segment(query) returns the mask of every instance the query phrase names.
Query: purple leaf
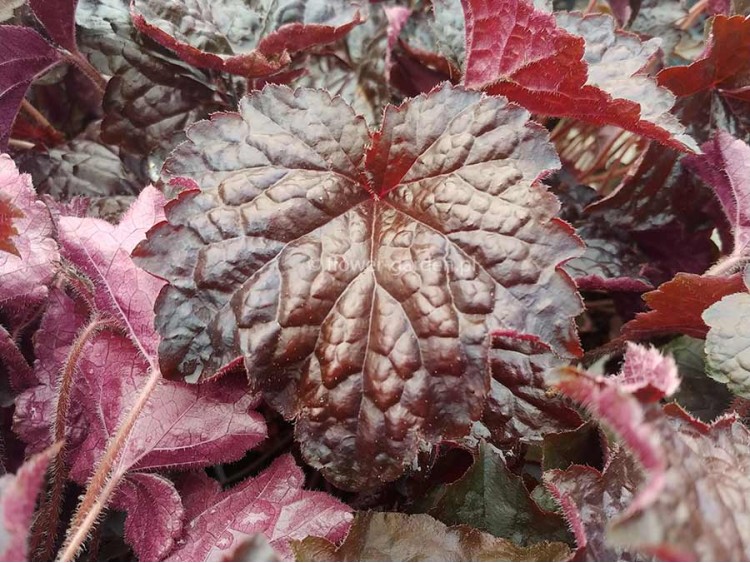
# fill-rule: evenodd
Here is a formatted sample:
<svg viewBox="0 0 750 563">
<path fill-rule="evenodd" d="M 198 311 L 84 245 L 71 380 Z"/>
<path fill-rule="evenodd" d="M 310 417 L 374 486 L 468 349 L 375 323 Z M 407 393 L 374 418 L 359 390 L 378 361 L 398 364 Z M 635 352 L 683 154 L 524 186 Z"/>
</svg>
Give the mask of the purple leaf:
<svg viewBox="0 0 750 563">
<path fill-rule="evenodd" d="M 44 38 L 31 28 L 12 26 L 0 26 L 0 151 L 6 151 L 11 130 L 21 103 L 32 81 L 62 60 L 62 56 Z"/>
<path fill-rule="evenodd" d="M 0 309 L 12 308 L 21 305 L 28 307 L 43 300 L 47 293 L 47 285 L 51 282 L 60 259 L 57 244 L 52 237 L 53 229 L 51 217 L 45 205 L 37 199 L 30 176 L 19 174 L 12 160 L 6 155 L 1 155 L 0 160 L 0 186 L 7 202 L 14 206 L 24 216 L 15 218 L 13 227 L 17 233 L 12 239 L 17 253 L 0 252 Z"/>
<path fill-rule="evenodd" d="M 238 543 L 258 533 L 265 535 L 272 547 L 285 557 L 291 556 L 289 541 L 316 535 L 336 543 L 344 538 L 350 526 L 351 510 L 341 502 L 322 492 L 302 490 L 305 476 L 289 454 L 276 459 L 270 467 L 256 477 L 248 479 L 226 491 L 222 491 L 220 485 L 203 474 L 189 474 L 182 480 L 180 488 L 185 508 L 186 523 L 184 535 L 178 540 L 175 550 L 166 558 L 170 561 L 216 561 L 233 552 Z"/>
<path fill-rule="evenodd" d="M 27 561 L 29 556 L 28 551 L 27 537 L 30 530 L 38 496 L 42 490 L 46 470 L 49 463 L 56 453 L 59 445 L 49 448 L 32 457 L 24 463 L 15 475 L 3 475 L 0 479 L 0 560 L 7 561 Z"/>
<path fill-rule="evenodd" d="M 580 352 L 572 321 L 581 303 L 558 264 L 580 252 L 569 226 L 555 218 L 558 202 L 536 182 L 558 163 L 543 131 L 528 121 L 528 113 L 501 100 L 447 85 L 385 112 L 382 130 L 372 133 L 342 100 L 319 91 L 270 86 L 243 99 L 239 113 L 222 113 L 189 129 L 189 141 L 176 149 L 165 164 L 166 175 L 201 188 L 184 191 L 167 208 L 168 222 L 157 226 L 134 254 L 143 266 L 171 283 L 159 295 L 156 321 L 163 338 L 159 356 L 164 374 L 207 377 L 239 356 L 268 401 L 287 418 L 297 417 L 296 435 L 305 458 L 339 486 L 353 489 L 371 487 L 397 478 L 414 459 L 419 442 L 464 436 L 481 414 L 490 382 L 485 331 L 503 329 L 535 336 L 565 358 Z"/>
<path fill-rule="evenodd" d="M 56 43 L 71 52 L 77 52 L 75 29 L 75 14 L 78 0 L 29 0 L 29 5 L 38 19 L 42 24 L 49 35 Z"/>
<path fill-rule="evenodd" d="M 732 229 L 733 237 L 732 253 L 728 260 L 747 259 L 750 252 L 750 146 L 720 130 L 711 140 L 702 145 L 703 154 L 689 156 L 683 159 L 683 164 L 701 178 L 714 192 L 719 200 Z"/>
<path fill-rule="evenodd" d="M 66 460 L 72 478 L 82 485 L 87 482 L 123 422 L 136 404 L 155 364 L 159 339 L 154 330 L 154 301 L 164 282 L 139 269 L 130 258 L 130 251 L 143 237 L 147 229 L 163 219 L 163 196 L 154 187 L 146 188 L 117 226 L 92 218 L 60 217 L 57 228 L 63 254 L 81 279 L 81 292 L 91 292 L 86 301 L 105 325 L 97 326 L 86 309 L 56 289 L 36 338 L 37 384 L 19 397 L 16 413 L 16 429 L 34 450 L 48 443 L 61 380 L 68 370 L 75 370 L 71 406 L 66 418 L 68 445 Z M 121 508 L 144 510 L 141 500 L 150 494 L 159 522 L 145 533 L 137 515 L 129 514 L 126 539 L 134 541 L 133 549 L 148 559 L 158 559 L 167 554 L 179 529 L 168 517 L 176 502 L 172 488 L 159 477 L 140 477 L 142 471 L 198 467 L 237 460 L 267 435 L 263 417 L 252 410 L 258 399 L 248 389 L 245 374 L 237 373 L 199 385 L 158 380 L 128 434 L 128 439 L 113 469 L 113 480 L 124 480 L 126 490 L 117 494 Z M 90 336 L 81 344 L 74 344 L 80 334 L 90 330 Z M 71 356 L 73 345 L 81 349 Z"/>
</svg>

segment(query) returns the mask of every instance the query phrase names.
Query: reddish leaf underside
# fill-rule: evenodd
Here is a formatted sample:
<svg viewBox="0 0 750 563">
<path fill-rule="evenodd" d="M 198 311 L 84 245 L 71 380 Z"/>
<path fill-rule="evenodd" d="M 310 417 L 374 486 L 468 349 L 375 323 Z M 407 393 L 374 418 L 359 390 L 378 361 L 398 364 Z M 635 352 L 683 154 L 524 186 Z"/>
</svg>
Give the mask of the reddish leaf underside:
<svg viewBox="0 0 750 563">
<path fill-rule="evenodd" d="M 740 259 L 747 256 L 750 243 L 750 146 L 725 132 L 719 130 L 712 139 L 702 145 L 702 154 L 688 156 L 683 159 L 683 165 L 694 172 L 712 189 L 719 201 L 732 229 L 733 239 L 732 258 Z"/>
<path fill-rule="evenodd" d="M 0 479 L 0 558 L 4 561 L 25 561 L 29 558 L 27 541 L 33 518 L 38 497 L 41 493 L 48 464 L 57 451 L 60 445 L 50 448 L 32 457 L 24 463 L 15 475 L 3 475 Z"/>
<path fill-rule="evenodd" d="M 34 79 L 58 63 L 63 57 L 44 38 L 31 28 L 12 26 L 0 26 L 0 151 L 6 150 L 14 121 L 26 92 Z"/>
<path fill-rule="evenodd" d="M 74 365 L 71 407 L 66 418 L 67 460 L 71 478 L 80 484 L 87 483 L 122 423 L 133 410 L 155 364 L 159 338 L 154 329 L 154 302 L 164 282 L 139 269 L 130 258 L 130 251 L 144 237 L 146 230 L 163 218 L 163 195 L 152 187 L 147 187 L 116 226 L 94 218 L 60 217 L 56 223 L 62 253 L 82 281 L 80 291 L 90 291 L 87 301 L 95 309 L 92 313 L 58 289 L 54 289 L 36 337 L 36 362 L 34 378 L 17 400 L 15 428 L 33 452 L 48 445 L 60 391 L 61 374 L 65 370 L 76 337 L 91 326 L 93 315 L 110 323 L 94 333 L 84 343 Z M 237 460 L 267 436 L 263 417 L 253 410 L 258 398 L 248 388 L 244 374 L 235 374 L 199 385 L 159 380 L 129 433 L 127 442 L 113 469 L 113 479 L 122 481 L 113 498 L 114 506 L 126 510 L 125 536 L 142 560 L 160 559 L 169 551 L 182 528 L 180 499 L 170 481 L 154 473 L 161 470 L 188 469 Z"/>
<path fill-rule="evenodd" d="M 333 42 L 343 37 L 362 21 L 355 5 L 344 0 L 305 0 L 290 11 L 288 5 L 270 0 L 259 0 L 251 9 L 246 2 L 235 0 L 180 0 L 176 2 L 169 0 L 132 0 L 131 7 L 133 22 L 136 28 L 175 53 L 185 61 L 198 67 L 219 70 L 251 78 L 275 74 L 291 63 L 291 55 L 321 45 Z"/>
<path fill-rule="evenodd" d="M 627 339 L 640 340 L 663 334 L 683 334 L 699 338 L 705 338 L 708 328 L 702 318 L 702 312 L 725 296 L 745 290 L 741 276 L 719 277 L 703 276 L 692 274 L 678 274 L 674 279 L 661 285 L 657 290 L 644 295 L 644 299 L 651 311 L 640 313 L 623 327 L 622 336 Z"/>
<path fill-rule="evenodd" d="M 555 16 L 535 9 L 531 0 L 462 0 L 466 30 L 466 57 L 463 84 L 497 95 L 503 95 L 537 114 L 575 118 L 599 124 L 615 125 L 681 150 L 696 148 L 695 142 L 684 133 L 684 129 L 669 111 L 674 102 L 674 95 L 640 72 L 658 52 L 658 42 L 643 43 L 633 35 L 616 30 L 614 19 L 603 15 L 583 16 L 561 12 L 556 22 Z"/>
<path fill-rule="evenodd" d="M 0 185 L 4 201 L 22 214 L 11 223 L 16 233 L 12 240 L 16 253 L 0 252 L 0 308 L 23 306 L 27 308 L 43 299 L 47 292 L 47 284 L 51 282 L 60 258 L 56 242 L 52 237 L 53 229 L 51 218 L 46 206 L 36 198 L 30 176 L 20 173 L 8 155 L 1 155 L 0 160 Z"/>
<path fill-rule="evenodd" d="M 269 468 L 256 477 L 248 479 L 228 490 L 222 491 L 220 484 L 201 473 L 188 474 L 178 484 L 185 508 L 185 523 L 183 536 L 176 541 L 176 549 L 165 559 L 169 561 L 217 561 L 230 554 L 237 548 L 239 543 L 259 533 L 265 536 L 273 548 L 286 558 L 291 558 L 289 542 L 312 536 L 323 538 L 335 543 L 343 540 L 350 526 L 352 509 L 333 497 L 321 492 L 303 490 L 304 474 L 289 454 L 276 459 Z"/>
<path fill-rule="evenodd" d="M 528 113 L 503 101 L 447 85 L 385 112 L 382 129 L 372 134 L 344 102 L 320 91 L 268 87 L 243 99 L 239 113 L 218 114 L 188 130 L 189 141 L 178 148 L 164 165 L 167 175 L 195 185 L 167 207 L 168 223 L 157 226 L 135 252 L 140 264 L 169 282 L 157 302 L 157 324 L 163 338 L 159 356 L 164 374 L 207 377 L 240 355 L 264 396 L 288 418 L 297 418 L 296 434 L 306 459 L 342 488 L 366 488 L 396 478 L 415 457 L 419 441 L 463 436 L 482 412 L 489 383 L 486 331 L 506 328 L 535 336 L 565 357 L 580 352 L 571 319 L 580 309 L 580 301 L 558 264 L 580 252 L 569 226 L 554 218 L 559 204 L 535 181 L 559 163 L 542 130 L 528 122 Z"/>
</svg>

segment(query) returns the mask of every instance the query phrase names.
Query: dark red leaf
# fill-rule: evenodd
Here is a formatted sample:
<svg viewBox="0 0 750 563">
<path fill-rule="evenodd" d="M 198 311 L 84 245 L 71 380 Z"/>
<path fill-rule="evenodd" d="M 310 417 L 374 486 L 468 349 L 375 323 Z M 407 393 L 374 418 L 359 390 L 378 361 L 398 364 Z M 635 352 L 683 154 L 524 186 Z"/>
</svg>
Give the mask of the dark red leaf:
<svg viewBox="0 0 750 563">
<path fill-rule="evenodd" d="M 62 60 L 62 56 L 44 38 L 31 28 L 12 26 L 0 26 L 0 151 L 6 151 L 12 126 L 26 92 L 34 79 L 54 66 Z"/>
<path fill-rule="evenodd" d="M 580 252 L 568 226 L 553 217 L 559 205 L 536 181 L 558 162 L 539 127 L 528 122 L 528 113 L 499 99 L 447 86 L 386 111 L 382 129 L 372 134 L 344 102 L 319 91 L 268 87 L 243 99 L 239 113 L 218 114 L 188 130 L 189 141 L 175 151 L 164 166 L 169 177 L 187 177 L 199 189 L 184 191 L 167 209 L 168 222 L 155 228 L 134 254 L 145 267 L 170 282 L 157 303 L 157 323 L 164 339 L 159 353 L 164 374 L 206 377 L 241 355 L 251 376 L 273 405 L 288 418 L 297 418 L 296 434 L 306 459 L 342 487 L 359 489 L 395 479 L 414 458 L 420 441 L 463 436 L 482 413 L 489 382 L 486 330 L 504 329 L 534 335 L 564 357 L 580 352 L 571 319 L 581 308 L 570 281 L 557 265 Z"/>
<path fill-rule="evenodd" d="M 303 490 L 304 474 L 289 454 L 276 459 L 270 467 L 256 477 L 248 479 L 226 491 L 215 481 L 201 473 L 188 474 L 180 483 L 180 490 L 185 508 L 184 536 L 177 540 L 175 549 L 166 559 L 170 561 L 216 561 L 233 552 L 243 540 L 261 532 L 268 540 L 271 546 L 287 559 L 291 556 L 289 541 L 314 536 L 337 542 L 345 537 L 351 523 L 351 509 L 333 497 L 321 492 Z"/>
<path fill-rule="evenodd" d="M 38 19 L 42 24 L 49 35 L 56 43 L 71 52 L 77 52 L 75 29 L 75 14 L 78 0 L 29 0 L 29 5 Z"/>
<path fill-rule="evenodd" d="M 331 43 L 343 37 L 355 26 L 362 22 L 356 6 L 344 0 L 306 0 L 292 10 L 288 10 L 288 5 L 269 0 L 255 1 L 253 7 L 237 0 L 223 0 L 219 2 L 204 0 L 131 0 L 133 23 L 139 30 L 174 52 L 185 61 L 198 67 L 220 70 L 250 78 L 272 75 L 291 63 L 291 55 L 318 45 Z"/>
<path fill-rule="evenodd" d="M 680 333 L 699 338 L 705 338 L 708 328 L 702 318 L 702 312 L 725 296 L 745 290 L 741 276 L 722 277 L 702 276 L 691 274 L 678 274 L 674 279 L 661 285 L 657 290 L 644 295 L 644 300 L 651 310 L 637 315 L 635 319 L 626 324 L 622 330 L 623 337 L 627 339 L 639 340 L 662 334 Z"/>
<path fill-rule="evenodd" d="M 535 9 L 530 0 L 462 0 L 466 21 L 467 53 L 463 83 L 469 87 L 482 89 L 492 94 L 503 95 L 538 114 L 571 117 L 599 124 L 615 125 L 681 150 L 696 148 L 694 141 L 684 133 L 684 129 L 669 111 L 674 102 L 674 97 L 641 72 L 658 50 L 658 42 L 643 43 L 633 35 L 616 30 L 614 20 L 604 15 L 583 16 L 562 12 L 557 17 Z"/>
<path fill-rule="evenodd" d="M 668 88 L 677 95 L 682 97 L 692 95 L 702 91 L 716 89 L 728 96 L 750 101 L 750 17 L 736 16 L 731 17 L 717 16 L 713 20 L 710 37 L 706 49 L 699 59 L 689 65 L 663 69 L 658 76 L 659 84 Z"/>
<path fill-rule="evenodd" d="M 534 444 L 540 444 L 545 434 L 578 427 L 583 422 L 578 414 L 561 400 L 548 396 L 544 376 L 547 370 L 563 362 L 536 336 L 508 331 L 497 331 L 492 336 L 492 346 L 489 356 L 492 378 L 491 385 L 482 421 L 492 434 L 493 444 L 512 444 L 518 441 Z"/>
</svg>

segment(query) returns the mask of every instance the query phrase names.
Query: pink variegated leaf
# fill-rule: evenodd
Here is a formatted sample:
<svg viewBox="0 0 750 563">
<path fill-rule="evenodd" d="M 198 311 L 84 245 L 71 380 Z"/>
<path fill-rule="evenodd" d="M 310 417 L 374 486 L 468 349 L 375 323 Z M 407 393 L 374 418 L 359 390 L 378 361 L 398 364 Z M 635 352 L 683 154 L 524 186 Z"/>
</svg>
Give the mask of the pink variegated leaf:
<svg viewBox="0 0 750 563">
<path fill-rule="evenodd" d="M 632 343 L 628 343 L 622 370 L 616 377 L 616 382 L 624 392 L 634 394 L 641 402 L 654 402 L 671 395 L 676 391 L 680 384 L 680 380 L 676 363 L 672 358 L 663 356 L 657 349 Z"/>
</svg>

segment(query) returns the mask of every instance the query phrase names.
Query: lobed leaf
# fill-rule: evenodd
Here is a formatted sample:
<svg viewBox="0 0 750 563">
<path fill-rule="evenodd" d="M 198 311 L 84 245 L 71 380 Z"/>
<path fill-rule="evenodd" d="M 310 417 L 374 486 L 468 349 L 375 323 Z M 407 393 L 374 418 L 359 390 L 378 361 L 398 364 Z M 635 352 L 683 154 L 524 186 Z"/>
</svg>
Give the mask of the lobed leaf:
<svg viewBox="0 0 750 563">
<path fill-rule="evenodd" d="M 571 117 L 599 124 L 613 125 L 656 140 L 679 150 L 695 150 L 697 146 L 670 112 L 674 99 L 673 95 L 641 72 L 658 51 L 658 42 L 642 42 L 634 36 L 616 30 L 614 19 L 601 15 L 582 16 L 563 12 L 556 17 L 535 9 L 530 0 L 462 0 L 466 21 L 467 51 L 463 84 L 496 95 L 504 95 L 535 113 L 563 117 Z"/>
<path fill-rule="evenodd" d="M 141 265 L 169 282 L 157 302 L 157 324 L 163 338 L 159 356 L 164 374 L 206 378 L 240 356 L 267 400 L 287 418 L 297 418 L 296 433 L 305 459 L 343 488 L 359 489 L 395 479 L 414 458 L 420 441 L 463 436 L 481 415 L 489 383 L 485 333 L 499 328 L 534 335 L 564 357 L 580 352 L 571 319 L 581 306 L 569 280 L 557 266 L 579 252 L 568 226 L 554 218 L 558 203 L 535 181 L 558 163 L 540 128 L 528 122 L 528 114 L 504 100 L 446 86 L 385 112 L 382 129 L 372 134 L 342 101 L 319 91 L 268 87 L 243 99 L 239 113 L 218 114 L 188 130 L 189 141 L 179 147 L 165 163 L 166 174 L 196 188 L 184 191 L 167 208 L 168 221 L 150 232 L 148 241 L 134 251 Z"/>
<path fill-rule="evenodd" d="M 5 194 L 0 194 L 0 251 L 10 253 L 20 257 L 19 252 L 12 239 L 19 234 L 14 225 L 15 219 L 23 218 L 24 214 L 14 205 L 9 200 Z"/>
<path fill-rule="evenodd" d="M 425 514 L 411 515 L 397 513 L 359 512 L 355 517 L 352 528 L 343 544 L 338 547 L 326 539 L 311 537 L 299 542 L 293 542 L 292 547 L 297 560 L 314 561 L 409 561 L 432 560 L 461 561 L 565 561 L 569 555 L 568 547 L 561 543 L 542 543 L 527 547 L 518 547 L 508 540 L 494 537 L 466 526 L 447 527 Z"/>
<path fill-rule="evenodd" d="M 658 289 L 645 295 L 644 300 L 651 310 L 647 312 L 639 314 L 622 328 L 622 338 L 637 340 L 661 334 L 682 334 L 699 338 L 705 338 L 708 328 L 702 318 L 704 311 L 713 304 L 728 295 L 742 291 L 744 287 L 741 277 L 737 275 L 726 277 L 701 276 L 693 274 L 678 274 L 674 279 L 661 285 Z"/>
<path fill-rule="evenodd" d="M 302 490 L 305 476 L 289 454 L 276 459 L 269 468 L 256 477 L 250 478 L 226 491 L 216 482 L 201 473 L 188 474 L 181 480 L 179 489 L 184 502 L 186 523 L 182 537 L 177 540 L 175 550 L 167 556 L 166 561 L 216 561 L 234 552 L 243 541 L 261 532 L 269 541 L 270 546 L 287 559 L 291 554 L 289 543 L 313 535 L 334 542 L 342 541 L 350 526 L 350 509 L 340 501 L 322 492 Z"/>
<path fill-rule="evenodd" d="M 223 0 L 219 2 L 204 0 L 133 0 L 131 6 L 133 22 L 137 29 L 172 51 L 185 61 L 200 68 L 220 70 L 250 78 L 272 75 L 289 65 L 292 55 L 315 46 L 331 43 L 343 37 L 361 21 L 355 5 L 345 0 L 324 1 L 318 0 L 286 0 L 279 2 L 268 0 Z"/>
</svg>

